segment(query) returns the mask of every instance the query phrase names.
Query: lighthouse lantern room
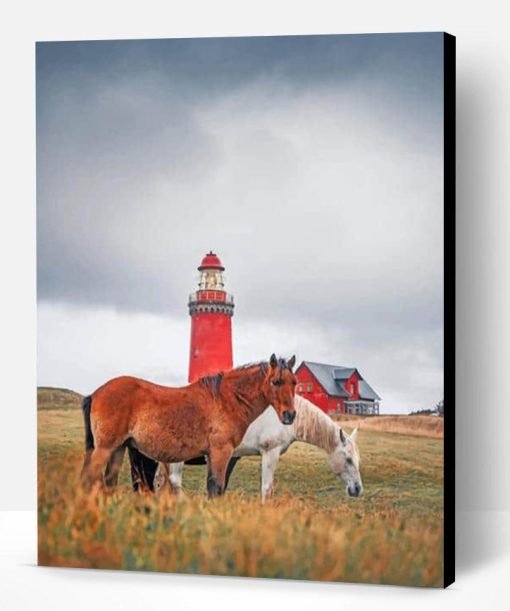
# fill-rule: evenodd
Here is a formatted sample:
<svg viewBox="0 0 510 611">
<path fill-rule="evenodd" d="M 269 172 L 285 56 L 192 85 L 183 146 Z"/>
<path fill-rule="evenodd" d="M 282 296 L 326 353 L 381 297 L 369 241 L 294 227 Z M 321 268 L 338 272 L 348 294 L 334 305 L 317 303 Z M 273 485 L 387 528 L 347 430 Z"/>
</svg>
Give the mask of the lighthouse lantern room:
<svg viewBox="0 0 510 611">
<path fill-rule="evenodd" d="M 198 269 L 200 273 L 199 290 L 190 295 L 188 305 L 191 318 L 191 328 L 189 374 L 189 382 L 193 382 L 203 376 L 231 369 L 233 364 L 232 349 L 232 337 L 231 320 L 233 315 L 234 305 L 233 297 L 224 291 L 223 266 L 218 256 L 211 251 L 203 259 Z"/>
</svg>

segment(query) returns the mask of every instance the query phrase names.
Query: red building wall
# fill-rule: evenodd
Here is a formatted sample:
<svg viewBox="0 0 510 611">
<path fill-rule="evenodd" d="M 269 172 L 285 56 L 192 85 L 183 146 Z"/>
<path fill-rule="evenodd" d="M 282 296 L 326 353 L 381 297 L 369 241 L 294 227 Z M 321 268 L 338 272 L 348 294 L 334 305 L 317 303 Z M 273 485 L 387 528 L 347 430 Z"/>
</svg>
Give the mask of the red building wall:
<svg viewBox="0 0 510 611">
<path fill-rule="evenodd" d="M 349 394 L 348 400 L 355 400 L 359 399 L 359 378 L 356 372 L 353 373 L 346 381 L 344 385 L 345 389 Z"/>
<path fill-rule="evenodd" d="M 217 312 L 200 312 L 192 315 L 191 323 L 189 382 L 193 382 L 203 376 L 232 369 L 233 365 L 232 342 L 232 329 L 231 325 L 232 317 L 226 314 Z"/>
<path fill-rule="evenodd" d="M 302 364 L 296 372 L 296 377 L 298 382 L 297 393 L 309 400 L 320 408 L 326 413 L 335 411 L 339 411 L 345 414 L 345 399 L 342 397 L 328 395 L 324 389 L 306 366 Z M 346 390 L 349 394 L 348 400 L 352 400 L 359 399 L 358 375 L 354 372 L 344 384 Z"/>
<path fill-rule="evenodd" d="M 320 408 L 325 412 L 335 411 L 339 409 L 343 414 L 345 411 L 344 400 L 340 397 L 330 397 L 324 390 L 313 375 L 306 366 L 300 366 L 296 372 L 296 377 L 298 382 L 298 386 L 296 392 L 300 395 L 309 400 Z M 304 390 L 299 389 L 301 384 Z M 310 384 L 312 390 L 309 392 Z"/>
</svg>

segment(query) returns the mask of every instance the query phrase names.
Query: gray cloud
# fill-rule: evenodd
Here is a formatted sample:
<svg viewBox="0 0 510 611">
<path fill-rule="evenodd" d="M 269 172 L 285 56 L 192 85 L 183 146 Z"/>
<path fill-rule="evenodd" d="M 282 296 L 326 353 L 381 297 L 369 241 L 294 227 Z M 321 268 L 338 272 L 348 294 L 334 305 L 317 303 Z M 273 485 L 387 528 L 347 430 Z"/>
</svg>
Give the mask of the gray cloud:
<svg viewBox="0 0 510 611">
<path fill-rule="evenodd" d="M 41 304 L 68 304 L 93 310 L 186 317 L 186 294 L 194 289 L 196 267 L 206 249 L 215 248 L 227 267 L 228 287 L 236 296 L 236 330 L 247 330 L 259 324 L 288 329 L 288 345 L 298 336 L 309 352 L 301 357 L 336 360 L 372 368 L 380 384 L 395 387 L 394 395 L 418 404 L 425 391 L 416 379 L 434 379 L 434 393 L 441 394 L 442 340 L 442 39 L 440 35 L 398 35 L 66 43 L 40 43 L 37 51 L 38 257 L 38 297 Z M 404 368 L 415 387 L 398 389 L 394 369 Z M 322 342 L 313 357 L 311 337 Z"/>
</svg>

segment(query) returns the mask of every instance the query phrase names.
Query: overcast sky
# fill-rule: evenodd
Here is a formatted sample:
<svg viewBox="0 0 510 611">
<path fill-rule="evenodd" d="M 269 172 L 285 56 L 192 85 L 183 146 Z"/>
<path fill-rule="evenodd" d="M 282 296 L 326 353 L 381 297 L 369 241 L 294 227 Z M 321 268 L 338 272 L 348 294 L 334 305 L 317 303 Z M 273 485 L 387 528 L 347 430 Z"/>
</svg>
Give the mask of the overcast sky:
<svg viewBox="0 0 510 611">
<path fill-rule="evenodd" d="M 402 412 L 433 406 L 443 396 L 443 68 L 443 40 L 440 34 L 380 35 L 41 43 L 37 47 L 38 362 L 38 384 L 68 387 L 86 393 L 115 375 L 132 374 L 165 384 L 186 383 L 189 345 L 188 293 L 196 288 L 200 258 L 211 248 L 219 254 L 226 268 L 227 290 L 234 294 L 236 305 L 233 327 L 235 364 L 269 358 L 270 352 L 357 368 L 382 397 L 383 412 Z"/>
</svg>

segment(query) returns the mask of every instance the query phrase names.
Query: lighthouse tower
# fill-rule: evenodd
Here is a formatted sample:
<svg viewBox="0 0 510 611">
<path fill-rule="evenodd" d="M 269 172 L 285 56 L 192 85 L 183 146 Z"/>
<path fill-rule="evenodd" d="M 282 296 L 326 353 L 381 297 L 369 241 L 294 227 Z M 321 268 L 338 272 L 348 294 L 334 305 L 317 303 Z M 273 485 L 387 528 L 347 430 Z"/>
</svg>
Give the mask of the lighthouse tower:
<svg viewBox="0 0 510 611">
<path fill-rule="evenodd" d="M 231 369 L 233 365 L 232 348 L 232 335 L 231 320 L 233 315 L 234 305 L 233 296 L 228 294 L 224 290 L 223 272 L 224 268 L 218 256 L 211 251 L 203 259 L 198 269 L 200 273 L 199 289 L 190 295 L 188 305 L 191 318 L 191 331 L 189 373 L 189 382 L 193 382 L 203 376 Z"/>
</svg>

